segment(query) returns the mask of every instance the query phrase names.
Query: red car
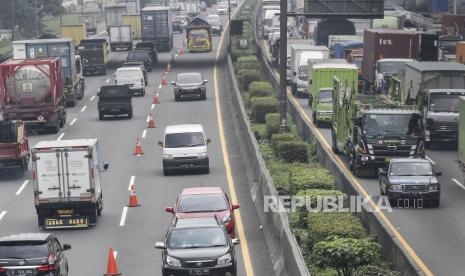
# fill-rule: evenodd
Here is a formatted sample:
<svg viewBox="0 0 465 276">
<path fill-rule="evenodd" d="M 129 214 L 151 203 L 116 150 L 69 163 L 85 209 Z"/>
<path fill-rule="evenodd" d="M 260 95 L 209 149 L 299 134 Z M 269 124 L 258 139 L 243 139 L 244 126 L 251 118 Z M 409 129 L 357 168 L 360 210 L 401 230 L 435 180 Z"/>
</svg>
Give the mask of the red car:
<svg viewBox="0 0 465 276">
<path fill-rule="evenodd" d="M 207 217 L 214 215 L 218 216 L 225 224 L 226 229 L 231 238 L 236 238 L 235 227 L 234 210 L 240 207 L 238 204 L 232 204 L 223 189 L 219 187 L 197 187 L 195 188 L 185 188 L 180 194 L 177 199 L 175 207 L 169 207 L 165 208 L 165 211 L 171 213 L 176 217 L 183 218 L 204 216 Z"/>
</svg>

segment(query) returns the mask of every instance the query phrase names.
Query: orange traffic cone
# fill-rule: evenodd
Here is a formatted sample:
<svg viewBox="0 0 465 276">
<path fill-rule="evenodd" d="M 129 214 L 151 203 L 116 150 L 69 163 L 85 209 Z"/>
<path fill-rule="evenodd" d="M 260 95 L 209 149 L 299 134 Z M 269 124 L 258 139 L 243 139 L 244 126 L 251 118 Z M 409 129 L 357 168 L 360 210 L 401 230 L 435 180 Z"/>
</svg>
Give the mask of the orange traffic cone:
<svg viewBox="0 0 465 276">
<path fill-rule="evenodd" d="M 166 78 L 166 74 L 164 74 L 162 78 L 162 85 L 167 85 L 168 83 Z"/>
<path fill-rule="evenodd" d="M 143 150 L 141 144 L 140 138 L 137 138 L 136 148 L 135 151 L 135 155 L 139 156 L 139 155 L 143 154 Z"/>
<path fill-rule="evenodd" d="M 153 117 L 152 113 L 150 113 L 149 118 L 148 128 L 155 128 L 154 118 Z"/>
<path fill-rule="evenodd" d="M 168 63 L 166 67 L 166 72 L 171 72 L 172 70 L 172 68 L 171 63 Z"/>
<path fill-rule="evenodd" d="M 131 185 L 130 197 L 128 207 L 138 207 L 142 205 L 138 204 L 138 201 L 135 190 L 135 184 Z"/>
<path fill-rule="evenodd" d="M 112 248 L 109 248 L 108 259 L 107 271 L 104 275 L 104 276 L 108 276 L 121 275 L 118 271 L 114 255 L 114 252 Z"/>
<path fill-rule="evenodd" d="M 156 94 L 153 98 L 153 104 L 160 104 L 160 102 L 159 97 L 157 92 Z"/>
<path fill-rule="evenodd" d="M 184 53 L 184 47 L 182 47 L 178 50 L 178 54 L 180 55 L 183 55 Z"/>
</svg>

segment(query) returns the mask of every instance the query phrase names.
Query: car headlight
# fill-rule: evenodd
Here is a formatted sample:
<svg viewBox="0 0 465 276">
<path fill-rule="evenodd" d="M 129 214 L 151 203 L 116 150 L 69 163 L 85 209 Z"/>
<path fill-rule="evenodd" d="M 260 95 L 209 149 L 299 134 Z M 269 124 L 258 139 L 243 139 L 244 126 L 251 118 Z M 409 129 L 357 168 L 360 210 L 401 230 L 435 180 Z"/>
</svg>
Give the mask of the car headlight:
<svg viewBox="0 0 465 276">
<path fill-rule="evenodd" d="M 392 186 L 391 184 L 391 189 L 394 190 L 398 191 L 402 190 L 402 185 L 400 184 L 393 184 Z"/>
<path fill-rule="evenodd" d="M 438 190 L 438 183 L 431 183 L 433 184 L 429 184 L 429 189 L 430 191 L 434 191 Z"/>
<path fill-rule="evenodd" d="M 168 265 L 176 267 L 180 267 L 181 266 L 181 262 L 179 260 L 168 255 L 167 256 L 166 261 Z"/>
<path fill-rule="evenodd" d="M 173 155 L 171 154 L 163 154 L 163 159 L 169 159 L 169 160 L 173 159 Z"/>
<path fill-rule="evenodd" d="M 196 156 L 198 156 L 198 158 L 203 158 L 208 157 L 208 156 L 207 152 L 202 152 L 204 153 L 200 153 Z"/>
<path fill-rule="evenodd" d="M 230 253 L 229 253 L 227 254 L 226 254 L 222 256 L 218 259 L 217 264 L 219 265 L 227 263 L 230 263 L 232 261 L 232 257 Z"/>
</svg>

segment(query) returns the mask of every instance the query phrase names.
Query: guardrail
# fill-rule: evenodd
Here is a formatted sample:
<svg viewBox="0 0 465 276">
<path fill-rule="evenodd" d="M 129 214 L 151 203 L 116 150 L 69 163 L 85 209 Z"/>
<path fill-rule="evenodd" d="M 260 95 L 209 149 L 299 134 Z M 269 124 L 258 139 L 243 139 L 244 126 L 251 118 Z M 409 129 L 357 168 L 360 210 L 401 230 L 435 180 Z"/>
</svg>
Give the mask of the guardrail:
<svg viewBox="0 0 465 276">
<path fill-rule="evenodd" d="M 1 55 L 0 56 L 0 63 L 1 63 L 7 60 L 12 58 L 13 57 L 13 53 L 12 51 L 5 54 Z"/>
</svg>

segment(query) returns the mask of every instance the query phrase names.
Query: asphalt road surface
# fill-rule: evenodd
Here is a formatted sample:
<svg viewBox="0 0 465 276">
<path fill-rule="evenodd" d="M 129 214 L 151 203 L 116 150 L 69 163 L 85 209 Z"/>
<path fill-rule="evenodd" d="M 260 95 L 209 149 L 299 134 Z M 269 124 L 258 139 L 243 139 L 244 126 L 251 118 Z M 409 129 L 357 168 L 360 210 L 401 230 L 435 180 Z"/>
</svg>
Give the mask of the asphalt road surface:
<svg viewBox="0 0 465 276">
<path fill-rule="evenodd" d="M 238 264 L 238 275 L 273 275 L 273 269 L 264 238 L 259 229 L 258 217 L 250 196 L 248 183 L 242 175 L 243 168 L 237 146 L 238 142 L 230 125 L 228 107 L 225 97 L 229 92 L 223 75 L 224 71 L 220 66 L 216 71 L 216 77 L 212 76 L 216 58 L 225 56 L 225 42 L 218 56 L 220 37 L 215 35 L 213 52 L 206 53 L 177 55 L 173 71 L 167 74 L 168 82 L 174 80 L 177 73 L 194 71 L 199 72 L 208 80 L 207 101 L 194 101 L 174 102 L 173 88 L 169 86 L 160 86 L 165 67 L 172 53 L 159 53 L 159 63 L 150 74 L 146 97 L 133 97 L 134 117 L 130 120 L 123 118 L 98 120 L 96 92 L 100 86 L 112 82 L 112 74 L 119 64 L 124 62 L 127 52 L 110 52 L 110 67 L 107 76 L 86 77 L 85 97 L 74 108 L 69 108 L 66 126 L 58 134 L 30 136 L 30 147 L 42 140 L 98 138 L 102 157 L 111 165 L 107 172 L 101 173 L 104 199 L 104 210 L 98 225 L 87 229 L 61 230 L 52 231 L 62 243 L 71 243 L 72 249 L 66 252 L 69 260 L 71 276 L 103 275 L 106 269 L 108 248 L 112 247 L 116 251 L 118 268 L 123 275 L 135 276 L 148 275 L 161 275 L 161 252 L 153 247 L 154 241 L 163 241 L 172 215 L 164 212 L 164 207 L 173 205 L 177 195 L 183 188 L 199 186 L 220 186 L 233 195 L 233 201 L 242 205 L 236 215 L 239 237 L 242 243 L 236 249 Z M 211 168 L 210 174 L 186 174 L 163 177 L 161 151 L 157 144 L 162 138 L 162 133 L 165 126 L 179 123 L 200 123 L 204 125 L 208 136 L 212 141 L 208 148 Z M 38 227 L 34 205 L 30 171 L 23 175 L 8 170 L 0 175 L 0 235 L 41 231 Z M 132 178 L 141 207 L 125 209 L 129 199 L 129 187 Z M 145 154 L 139 157 L 133 156 L 137 137 L 141 139 Z M 185 34 L 175 34 L 173 54 L 181 47 Z M 152 112 L 154 117 L 156 129 L 147 129 L 147 117 Z M 152 105 L 153 93 L 159 93 L 160 105 Z M 226 26 L 227 17 L 222 18 Z M 229 157 L 225 163 L 224 155 Z"/>
</svg>

